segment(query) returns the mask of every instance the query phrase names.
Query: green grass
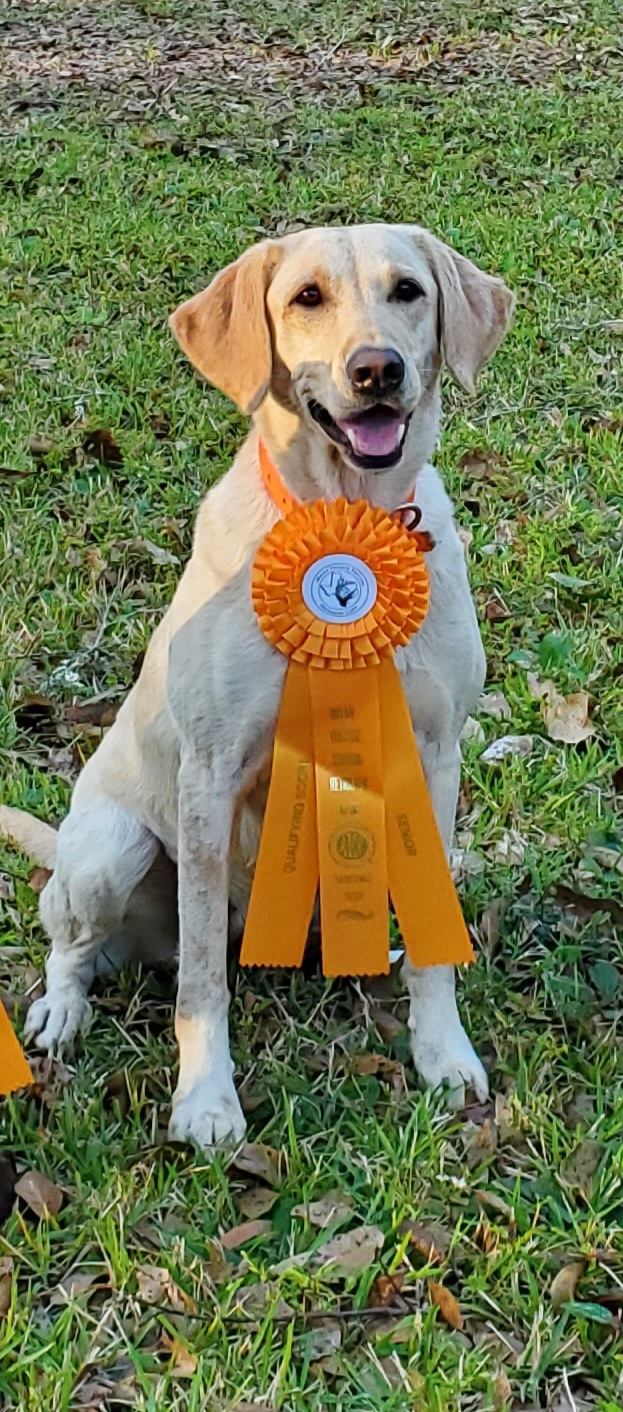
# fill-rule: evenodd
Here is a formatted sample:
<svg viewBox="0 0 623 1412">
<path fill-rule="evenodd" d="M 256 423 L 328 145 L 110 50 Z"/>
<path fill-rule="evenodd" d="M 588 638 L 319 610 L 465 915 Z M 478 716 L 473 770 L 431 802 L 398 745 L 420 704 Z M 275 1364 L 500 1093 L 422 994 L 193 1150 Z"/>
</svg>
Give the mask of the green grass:
<svg viewBox="0 0 623 1412">
<path fill-rule="evenodd" d="M 376 1022 L 358 987 L 287 976 L 234 976 L 233 1049 L 249 1102 L 250 1137 L 284 1153 L 271 1231 L 231 1254 L 218 1284 L 214 1237 L 241 1220 L 240 1196 L 253 1179 L 161 1145 L 175 1076 L 171 984 L 148 976 L 101 991 L 87 1048 L 31 1096 L 6 1103 L 3 1141 L 20 1167 L 40 1169 L 67 1191 L 60 1216 L 39 1221 L 21 1204 L 1 1227 L 0 1250 L 14 1256 L 13 1304 L 2 1327 L 0 1398 L 7 1409 L 52 1412 L 81 1407 L 80 1387 L 105 1369 L 122 1387 L 103 1406 L 122 1406 L 123 1386 L 145 1408 L 203 1409 L 252 1402 L 280 1409 L 377 1409 L 619 1408 L 623 1397 L 623 1348 L 615 1302 L 598 1301 L 622 1286 L 623 1069 L 615 1036 L 621 1008 L 622 725 L 622 182 L 621 9 L 615 0 L 546 13 L 544 7 L 438 6 L 425 20 L 402 7 L 390 21 L 379 5 L 253 6 L 238 7 L 240 43 L 257 80 L 198 89 L 190 81 L 139 119 L 122 111 L 124 95 L 64 88 L 49 110 L 14 108 L 4 120 L 0 196 L 1 332 L 0 518 L 2 591 L 0 746 L 5 799 L 57 818 L 68 804 L 71 774 L 94 740 L 63 725 L 64 706 L 100 694 L 118 700 L 181 571 L 175 563 L 155 563 L 151 543 L 185 561 L 199 498 L 227 466 L 245 427 L 224 399 L 197 384 L 165 328 L 168 310 L 248 243 L 293 221 L 419 220 L 508 281 L 519 295 L 516 325 L 471 403 L 448 384 L 440 463 L 471 542 L 471 573 L 489 660 L 489 689 L 505 692 L 511 721 L 480 720 L 488 741 L 507 732 L 533 735 L 532 755 L 488 767 L 479 741 L 468 741 L 457 845 L 469 856 L 460 890 L 481 945 L 478 965 L 464 978 L 463 1005 L 472 1035 L 490 1067 L 499 1140 L 478 1165 L 473 1127 L 486 1113 L 447 1117 L 439 1103 L 418 1093 L 404 1035 Z M 272 1268 L 319 1237 L 292 1208 L 337 1186 L 353 1198 L 351 1225 L 378 1224 L 386 1240 L 376 1265 L 340 1284 L 300 1268 L 275 1276 Z M 433 63 L 416 83 L 387 73 L 319 90 L 286 75 L 264 96 L 261 66 L 276 44 L 340 49 L 342 65 L 414 45 L 429 26 Z M 0 981 L 16 993 L 33 986 L 46 954 L 24 858 L 6 849 Z M 584 746 L 549 741 L 527 674 L 552 679 L 560 692 L 588 691 L 596 733 Z M 379 1270 L 404 1273 L 402 1318 L 343 1318 L 329 1365 L 318 1364 L 318 1325 L 305 1312 L 364 1309 Z M 138 1300 L 137 1266 L 165 1265 L 204 1317 L 155 1315 Z M 403 1218 L 441 1225 L 453 1238 L 442 1266 L 430 1266 L 398 1233 Z M 352 1063 L 365 1050 L 406 1063 L 407 1093 Z M 587 1266 L 571 1303 L 554 1310 L 550 1282 L 565 1262 L 585 1257 Z M 465 1328 L 451 1331 L 427 1297 L 431 1274 L 460 1299 Z M 142 20 L 155 28 L 181 8 L 156 1 L 118 9 L 120 35 Z M 49 1294 L 75 1269 L 99 1274 L 99 1285 L 61 1308 Z M 261 1281 L 271 1286 L 265 1313 L 241 1324 L 234 1295 Z M 180 1377 L 163 1335 L 177 1331 L 199 1362 L 193 1378 Z M 195 2 L 185 13 L 212 35 L 235 20 Z M 120 450 L 107 465 L 92 452 L 95 431 L 109 430 Z M 599 1166 L 584 1180 L 568 1158 L 585 1141 Z M 58 725 L 18 709 L 34 695 L 53 703 Z M 435 56 L 475 43 L 481 67 Z M 528 47 L 537 41 L 566 60 L 552 71 Z M 509 616 L 492 623 L 484 608 L 500 594 Z M 528 55 L 533 86 L 518 81 L 517 53 Z M 398 988 L 379 1003 L 404 1019 Z M 296 1312 L 290 1324 L 274 1317 L 279 1296 Z M 511 835 L 516 862 L 504 862 L 500 845 Z M 72 7 L 46 6 L 50 26 Z"/>
</svg>

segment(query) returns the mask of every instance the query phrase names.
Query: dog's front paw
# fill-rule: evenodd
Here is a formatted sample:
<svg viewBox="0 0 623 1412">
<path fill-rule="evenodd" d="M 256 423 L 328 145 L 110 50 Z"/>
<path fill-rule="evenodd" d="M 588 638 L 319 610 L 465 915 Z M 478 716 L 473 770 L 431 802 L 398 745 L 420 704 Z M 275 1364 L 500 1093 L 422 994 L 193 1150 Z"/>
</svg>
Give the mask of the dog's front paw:
<svg viewBox="0 0 623 1412">
<path fill-rule="evenodd" d="M 410 1023 L 412 1049 L 415 1065 L 420 1076 L 428 1088 L 434 1090 L 447 1085 L 447 1102 L 452 1109 L 461 1109 L 465 1104 L 466 1087 L 474 1090 L 480 1102 L 485 1102 L 489 1092 L 488 1078 L 485 1070 L 459 1021 L 445 1030 L 427 1025 Z"/>
<path fill-rule="evenodd" d="M 246 1131 L 246 1122 L 233 1083 L 227 1088 L 216 1087 L 203 1080 L 184 1094 L 174 1094 L 173 1108 L 168 1130 L 169 1138 L 174 1141 L 192 1142 L 202 1151 L 206 1152 L 213 1148 L 225 1144 L 234 1146 L 243 1139 Z"/>
<path fill-rule="evenodd" d="M 25 1040 L 52 1054 L 71 1049 L 77 1034 L 88 1026 L 92 1018 L 92 1008 L 85 996 L 75 989 L 57 992 L 49 992 L 30 1006 L 25 1024 Z"/>
</svg>

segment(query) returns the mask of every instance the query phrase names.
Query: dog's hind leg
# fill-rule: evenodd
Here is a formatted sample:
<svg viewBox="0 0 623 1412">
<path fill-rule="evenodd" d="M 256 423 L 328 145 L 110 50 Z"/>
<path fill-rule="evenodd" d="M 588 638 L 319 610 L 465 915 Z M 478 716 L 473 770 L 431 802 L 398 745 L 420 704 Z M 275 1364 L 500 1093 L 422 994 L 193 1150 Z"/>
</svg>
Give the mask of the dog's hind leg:
<svg viewBox="0 0 623 1412">
<path fill-rule="evenodd" d="M 46 968 L 47 993 L 32 1005 L 26 1021 L 26 1038 L 49 1052 L 70 1047 L 78 1031 L 88 1023 L 92 1012 L 87 997 L 94 973 L 97 955 L 113 932 L 118 932 L 133 892 L 151 866 L 159 848 L 158 840 L 146 827 L 114 801 L 101 800 L 92 805 L 71 811 L 59 830 L 55 872 L 41 895 L 40 911 L 43 924 L 53 944 Z"/>
</svg>

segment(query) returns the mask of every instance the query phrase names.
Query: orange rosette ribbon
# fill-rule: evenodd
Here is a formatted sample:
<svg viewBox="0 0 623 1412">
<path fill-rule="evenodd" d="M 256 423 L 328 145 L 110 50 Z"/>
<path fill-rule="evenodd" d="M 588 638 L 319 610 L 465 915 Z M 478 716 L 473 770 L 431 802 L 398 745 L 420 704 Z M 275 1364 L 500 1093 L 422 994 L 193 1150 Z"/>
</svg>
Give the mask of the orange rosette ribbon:
<svg viewBox="0 0 623 1412">
<path fill-rule="evenodd" d="M 473 953 L 440 838 L 394 656 L 421 627 L 429 605 L 429 579 L 419 540 L 382 509 L 343 500 L 300 505 L 274 526 L 257 550 L 252 572 L 252 600 L 259 624 L 269 642 L 289 659 L 276 733 L 270 786 L 241 954 L 243 965 L 297 966 L 301 965 L 319 881 L 323 971 L 327 976 L 387 973 L 389 969 L 389 893 L 392 899 L 407 952 L 415 966 L 473 961 Z"/>
</svg>

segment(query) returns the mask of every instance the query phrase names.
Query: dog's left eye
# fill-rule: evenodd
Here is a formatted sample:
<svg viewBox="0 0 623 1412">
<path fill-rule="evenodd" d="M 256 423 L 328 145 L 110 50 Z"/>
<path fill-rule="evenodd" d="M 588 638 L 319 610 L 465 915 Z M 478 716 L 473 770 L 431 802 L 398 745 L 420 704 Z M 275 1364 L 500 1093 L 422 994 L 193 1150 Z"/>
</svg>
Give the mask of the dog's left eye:
<svg viewBox="0 0 623 1412">
<path fill-rule="evenodd" d="M 411 303 L 424 296 L 424 291 L 416 281 L 406 278 L 399 280 L 395 286 L 391 297 L 398 302 Z"/>
<path fill-rule="evenodd" d="M 322 295 L 320 290 L 317 285 L 310 285 L 305 287 L 298 293 L 293 302 L 307 308 L 313 308 L 319 306 L 322 302 Z"/>
</svg>

